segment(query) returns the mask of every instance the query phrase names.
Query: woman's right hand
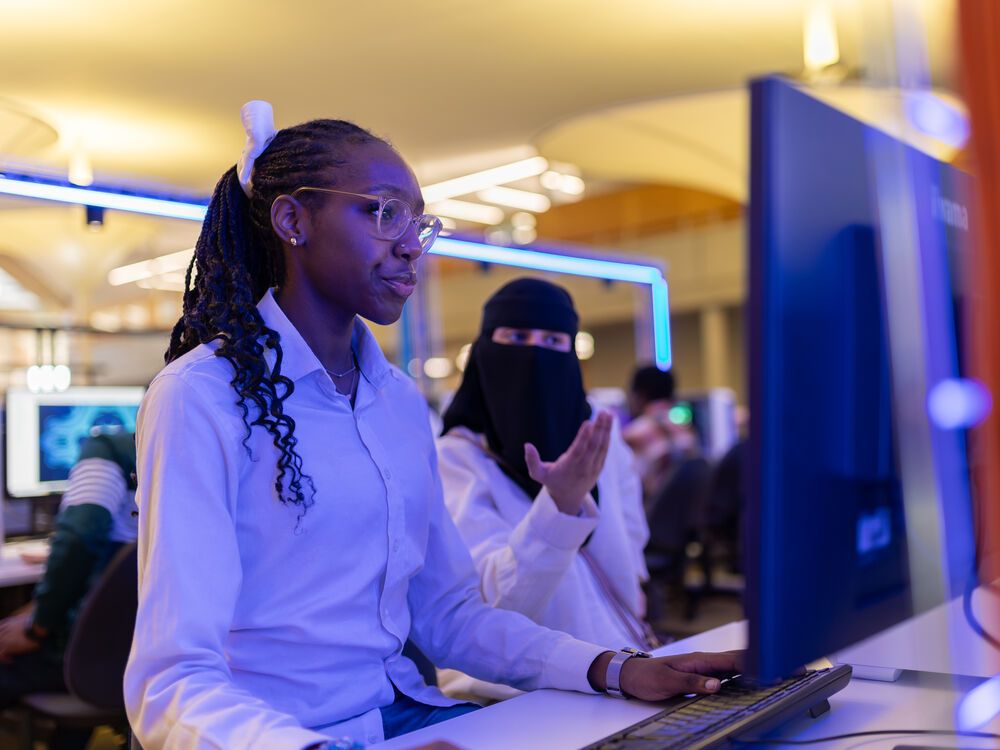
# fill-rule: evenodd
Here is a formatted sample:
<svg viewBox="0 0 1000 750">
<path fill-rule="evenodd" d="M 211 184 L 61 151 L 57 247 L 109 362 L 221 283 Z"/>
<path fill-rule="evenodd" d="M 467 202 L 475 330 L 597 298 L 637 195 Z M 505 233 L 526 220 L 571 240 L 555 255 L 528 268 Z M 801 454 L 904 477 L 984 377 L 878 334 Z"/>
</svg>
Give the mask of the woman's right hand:
<svg viewBox="0 0 1000 750">
<path fill-rule="evenodd" d="M 630 658 L 623 663 L 620 675 L 620 688 L 628 696 L 647 701 L 660 701 L 680 694 L 717 692 L 721 684 L 721 679 L 741 672 L 745 653 L 739 650 L 715 653 L 700 652 L 649 658 Z M 588 679 L 592 687 L 599 692 L 606 691 L 606 672 L 614 652 L 605 652 L 594 660 L 588 672 Z"/>
<path fill-rule="evenodd" d="M 535 446 L 530 443 L 525 443 L 525 459 L 530 477 L 544 486 L 561 512 L 575 516 L 579 514 L 586 496 L 595 485 L 604 465 L 609 446 L 612 418 L 609 412 L 600 412 L 595 420 L 583 423 L 569 448 L 554 462 L 542 462 Z"/>
</svg>

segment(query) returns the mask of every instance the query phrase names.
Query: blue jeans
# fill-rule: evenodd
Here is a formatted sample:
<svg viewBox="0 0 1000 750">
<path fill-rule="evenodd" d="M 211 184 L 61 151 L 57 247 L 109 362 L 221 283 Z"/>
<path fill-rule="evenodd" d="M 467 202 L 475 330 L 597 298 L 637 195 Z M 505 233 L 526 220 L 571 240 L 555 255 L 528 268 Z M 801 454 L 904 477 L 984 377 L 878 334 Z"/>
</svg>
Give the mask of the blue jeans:
<svg viewBox="0 0 1000 750">
<path fill-rule="evenodd" d="M 380 709 L 383 723 L 384 735 L 386 740 L 477 710 L 480 706 L 470 703 L 464 703 L 448 707 L 432 706 L 420 703 L 394 689 L 396 694 L 393 703 Z"/>
</svg>

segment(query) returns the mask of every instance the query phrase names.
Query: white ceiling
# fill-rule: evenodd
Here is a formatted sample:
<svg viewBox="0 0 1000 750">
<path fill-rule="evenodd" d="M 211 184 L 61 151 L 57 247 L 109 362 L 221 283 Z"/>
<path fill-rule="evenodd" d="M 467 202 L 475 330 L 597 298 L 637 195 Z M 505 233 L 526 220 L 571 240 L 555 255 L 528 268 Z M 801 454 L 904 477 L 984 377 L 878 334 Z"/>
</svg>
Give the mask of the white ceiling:
<svg viewBox="0 0 1000 750">
<path fill-rule="evenodd" d="M 743 167 L 731 157 L 745 137 L 745 120 L 719 109 L 716 92 L 737 90 L 748 78 L 772 72 L 798 72 L 802 65 L 802 13 L 809 0 L 439 0 L 383 0 L 367 3 L 322 0 L 270 3 L 259 0 L 0 0 L 0 113 L 0 158 L 65 173 L 71 153 L 81 150 L 90 158 L 99 180 L 133 180 L 204 195 L 239 154 L 243 139 L 238 116 L 240 104 L 255 97 L 272 101 L 279 127 L 322 115 L 352 119 L 393 141 L 425 183 L 500 162 L 533 146 L 607 177 L 720 187 Z M 119 263 L 191 246 L 197 228 L 173 222 L 110 214 L 103 232 L 88 234 L 79 211 L 8 202 L 0 203 L 0 254 L 19 257 L 66 295 L 90 288 L 94 296 L 73 305 L 80 308 L 115 297 L 103 281 L 108 270 Z M 933 80 L 947 89 L 954 82 L 953 0 L 913 0 L 929 31 L 926 40 Z M 623 114 L 631 105 L 665 99 L 676 142 L 670 151 L 632 126 L 632 139 L 620 129 L 579 135 L 601 113 Z M 887 6 L 891 0 L 841 0 L 835 3 L 843 59 L 850 66 L 860 65 L 873 40 L 863 25 L 873 6 Z M 625 167 L 644 155 L 659 166 L 642 173 Z"/>
</svg>

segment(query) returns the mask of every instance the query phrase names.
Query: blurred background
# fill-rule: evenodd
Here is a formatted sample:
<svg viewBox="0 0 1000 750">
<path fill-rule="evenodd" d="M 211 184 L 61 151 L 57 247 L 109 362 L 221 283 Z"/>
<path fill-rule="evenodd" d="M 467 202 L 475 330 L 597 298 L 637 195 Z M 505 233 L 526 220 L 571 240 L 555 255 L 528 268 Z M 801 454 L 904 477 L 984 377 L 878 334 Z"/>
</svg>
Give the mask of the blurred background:
<svg viewBox="0 0 1000 750">
<path fill-rule="evenodd" d="M 668 283 L 674 372 L 682 391 L 726 387 L 745 403 L 745 220 L 748 125 L 747 79 L 768 73 L 785 73 L 855 116 L 911 138 L 946 161 L 964 159 L 963 140 L 942 140 L 908 125 L 892 50 L 900 18 L 913 27 L 930 95 L 961 111 L 956 79 L 955 8 L 950 0 L 817 2 L 802 0 L 627 0 L 612 4 L 588 0 L 408 3 L 391 0 L 377 5 L 309 0 L 290 6 L 236 2 L 3 1 L 0 31 L 0 162 L 6 170 L 202 201 L 243 148 L 238 107 L 253 97 L 273 102 L 278 127 L 322 116 L 349 118 L 390 139 L 413 166 L 435 211 L 453 232 L 512 247 L 573 243 L 584 254 L 640 258 L 662 266 Z M 178 318 L 184 269 L 199 223 L 6 196 L 0 199 L 0 387 L 25 385 L 31 365 L 65 365 L 74 385 L 143 384 L 161 367 L 165 330 Z M 428 258 L 417 348 L 401 351 L 397 326 L 377 332 L 388 354 L 422 380 L 429 395 L 454 388 L 485 297 L 520 271 L 454 259 Z M 578 343 L 588 387 L 623 387 L 636 363 L 651 359 L 648 291 L 627 283 L 560 277 L 576 298 L 584 333 Z M 450 181 L 508 165 L 514 169 L 458 184 Z"/>
</svg>

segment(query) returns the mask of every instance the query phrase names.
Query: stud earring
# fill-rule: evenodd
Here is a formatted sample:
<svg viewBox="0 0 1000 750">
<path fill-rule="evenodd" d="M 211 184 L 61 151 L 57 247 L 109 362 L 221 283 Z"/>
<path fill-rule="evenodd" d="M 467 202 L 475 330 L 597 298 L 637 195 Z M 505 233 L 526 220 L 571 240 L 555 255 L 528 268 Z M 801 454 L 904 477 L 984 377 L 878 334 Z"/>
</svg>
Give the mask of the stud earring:
<svg viewBox="0 0 1000 750">
<path fill-rule="evenodd" d="M 290 238 L 290 244 L 293 246 L 297 246 L 298 242 L 297 238 L 293 236 L 293 237 Z"/>
</svg>

